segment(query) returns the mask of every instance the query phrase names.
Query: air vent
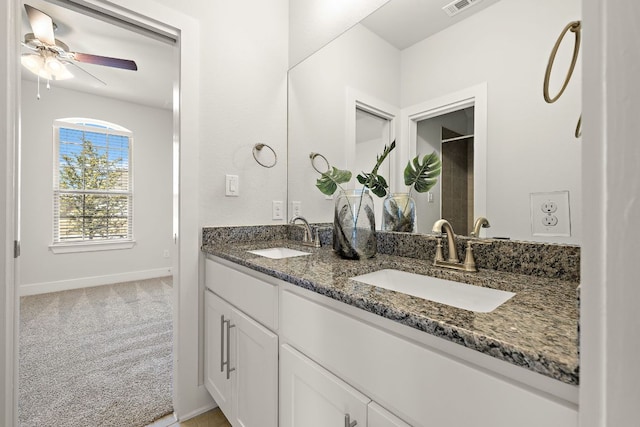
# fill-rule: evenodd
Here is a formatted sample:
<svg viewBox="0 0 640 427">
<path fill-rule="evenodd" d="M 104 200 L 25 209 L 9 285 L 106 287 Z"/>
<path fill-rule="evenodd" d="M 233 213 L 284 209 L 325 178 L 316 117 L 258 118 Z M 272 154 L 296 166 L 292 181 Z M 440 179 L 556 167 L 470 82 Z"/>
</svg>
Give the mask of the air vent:
<svg viewBox="0 0 640 427">
<path fill-rule="evenodd" d="M 443 12 L 444 11 L 451 17 L 481 1 L 482 0 L 455 0 L 442 8 Z"/>
</svg>

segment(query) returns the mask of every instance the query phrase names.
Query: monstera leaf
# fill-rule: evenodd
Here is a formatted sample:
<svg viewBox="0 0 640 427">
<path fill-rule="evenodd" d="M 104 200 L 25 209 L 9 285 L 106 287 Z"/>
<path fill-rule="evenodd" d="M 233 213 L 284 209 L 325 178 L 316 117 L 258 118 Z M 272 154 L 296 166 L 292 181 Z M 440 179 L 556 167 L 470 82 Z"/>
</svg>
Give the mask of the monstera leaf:
<svg viewBox="0 0 640 427">
<path fill-rule="evenodd" d="M 411 161 L 407 165 L 404 171 L 404 177 L 405 185 L 412 186 L 417 191 L 421 193 L 429 191 L 437 182 L 437 178 L 441 172 L 441 162 L 435 151 L 430 154 L 425 155 L 421 163 L 418 155 Z"/>
<path fill-rule="evenodd" d="M 352 174 L 350 171 L 344 170 L 340 170 L 335 167 L 331 167 L 333 168 L 326 172 L 322 173 L 321 177 L 317 179 L 316 186 L 323 194 L 328 195 L 333 195 L 337 189 L 340 184 L 350 181 Z"/>
<path fill-rule="evenodd" d="M 396 146 L 396 142 L 394 140 L 389 146 L 385 145 L 384 149 L 382 154 L 377 156 L 377 161 L 371 173 L 367 173 L 363 172 L 357 176 L 357 181 L 366 188 L 370 189 L 377 197 L 384 197 L 387 193 L 388 184 L 382 175 L 378 175 L 378 169 L 389 154 Z"/>
</svg>

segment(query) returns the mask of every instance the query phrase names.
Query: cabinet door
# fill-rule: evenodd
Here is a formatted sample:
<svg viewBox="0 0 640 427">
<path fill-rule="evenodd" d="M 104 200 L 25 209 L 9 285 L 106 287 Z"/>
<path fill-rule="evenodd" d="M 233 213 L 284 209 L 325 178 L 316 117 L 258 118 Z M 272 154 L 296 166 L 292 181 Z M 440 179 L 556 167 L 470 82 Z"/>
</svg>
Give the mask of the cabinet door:
<svg viewBox="0 0 640 427">
<path fill-rule="evenodd" d="M 234 326 L 232 330 L 231 340 L 232 348 L 232 366 L 236 370 L 232 371 L 233 384 L 233 425 L 245 427 L 278 427 L 278 337 L 242 312 L 234 308 L 232 312 L 232 322 Z"/>
<path fill-rule="evenodd" d="M 282 345 L 280 353 L 280 427 L 343 427 L 347 425 L 362 427 L 367 426 L 367 405 L 371 400 L 317 364 L 287 345 Z"/>
<path fill-rule="evenodd" d="M 222 411 L 227 417 L 231 417 L 231 379 L 227 379 L 226 366 L 222 365 L 227 356 L 226 348 L 228 338 L 226 325 L 225 321 L 231 321 L 231 310 L 229 305 L 210 291 L 206 290 L 205 295 L 205 361 L 204 365 L 205 375 L 205 387 L 219 406 Z"/>
<path fill-rule="evenodd" d="M 372 401 L 368 406 L 368 427 L 410 427 L 410 425 L 401 420 L 376 403 Z"/>
</svg>

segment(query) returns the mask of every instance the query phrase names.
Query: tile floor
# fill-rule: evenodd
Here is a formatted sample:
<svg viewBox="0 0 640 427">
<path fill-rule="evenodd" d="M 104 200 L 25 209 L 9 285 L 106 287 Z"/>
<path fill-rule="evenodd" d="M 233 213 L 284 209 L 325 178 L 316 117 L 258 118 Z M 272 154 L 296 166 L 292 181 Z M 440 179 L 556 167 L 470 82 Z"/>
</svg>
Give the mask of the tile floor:
<svg viewBox="0 0 640 427">
<path fill-rule="evenodd" d="M 216 408 L 189 420 L 179 423 L 174 421 L 173 415 L 167 416 L 146 427 L 231 427 L 231 425 L 223 415 L 219 408 Z"/>
</svg>

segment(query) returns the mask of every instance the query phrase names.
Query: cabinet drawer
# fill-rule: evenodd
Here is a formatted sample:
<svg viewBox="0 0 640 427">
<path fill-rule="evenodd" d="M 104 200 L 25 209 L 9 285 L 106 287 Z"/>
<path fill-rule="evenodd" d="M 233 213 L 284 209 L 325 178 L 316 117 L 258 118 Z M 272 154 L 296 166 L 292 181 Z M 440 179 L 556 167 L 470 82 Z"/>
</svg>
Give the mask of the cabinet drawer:
<svg viewBox="0 0 640 427">
<path fill-rule="evenodd" d="M 277 286 L 207 258 L 205 262 L 205 283 L 207 288 L 263 325 L 272 330 L 278 330 L 278 291 Z"/>
<path fill-rule="evenodd" d="M 487 421 L 488 425 L 500 427 L 556 427 L 577 426 L 577 410 L 558 401 L 550 399 L 532 389 L 519 385 L 441 353 L 392 334 L 374 325 L 369 324 L 288 291 L 282 291 L 281 304 L 281 342 L 289 342 L 309 357 L 414 426 L 444 426 L 485 425 L 478 421 Z"/>
</svg>

